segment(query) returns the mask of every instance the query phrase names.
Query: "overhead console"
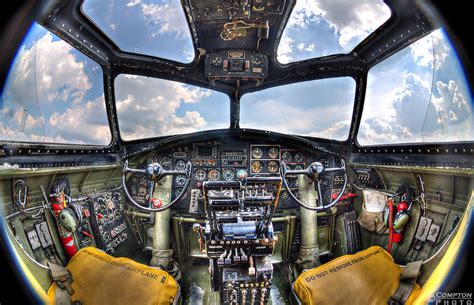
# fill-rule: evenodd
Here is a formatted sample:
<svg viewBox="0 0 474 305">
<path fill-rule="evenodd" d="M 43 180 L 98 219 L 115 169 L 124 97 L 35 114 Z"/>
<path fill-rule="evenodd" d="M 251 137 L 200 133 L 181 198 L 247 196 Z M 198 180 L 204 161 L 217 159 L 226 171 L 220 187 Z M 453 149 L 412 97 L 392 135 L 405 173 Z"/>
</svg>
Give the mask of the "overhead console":
<svg viewBox="0 0 474 305">
<path fill-rule="evenodd" d="M 280 14 L 283 12 L 286 0 L 203 0 L 189 0 L 191 7 L 192 16 L 195 21 L 212 21 L 219 20 L 242 19 L 261 18 L 270 15 Z"/>
<path fill-rule="evenodd" d="M 268 59 L 266 55 L 253 52 L 238 50 L 227 50 L 205 55 L 205 74 L 211 82 L 217 80 L 230 80 L 234 79 L 251 80 L 264 80 L 268 75 Z"/>
</svg>

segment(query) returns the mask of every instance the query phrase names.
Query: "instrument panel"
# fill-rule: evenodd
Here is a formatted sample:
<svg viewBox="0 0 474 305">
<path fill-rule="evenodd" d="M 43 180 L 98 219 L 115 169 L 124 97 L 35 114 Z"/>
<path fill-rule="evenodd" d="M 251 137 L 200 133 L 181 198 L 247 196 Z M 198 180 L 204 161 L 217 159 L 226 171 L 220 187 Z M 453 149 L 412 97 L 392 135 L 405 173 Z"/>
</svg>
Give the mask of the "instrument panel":
<svg viewBox="0 0 474 305">
<path fill-rule="evenodd" d="M 190 213 L 204 213 L 199 204 L 203 199 L 202 186 L 205 181 L 236 181 L 243 180 L 249 177 L 267 177 L 280 175 L 280 164 L 283 160 L 289 169 L 303 169 L 313 162 L 317 161 L 322 163 L 325 167 L 333 167 L 338 166 L 334 156 L 319 152 L 311 152 L 305 149 L 277 143 L 256 141 L 250 142 L 239 139 L 223 139 L 219 141 L 215 140 L 191 143 L 175 147 L 168 150 L 158 152 L 150 151 L 136 167 L 144 167 L 150 162 L 158 162 L 166 169 L 184 170 L 187 162 L 192 162 L 192 178 L 190 186 L 187 192 L 175 207 Z M 148 186 L 145 178 L 138 175 L 132 175 L 127 182 L 131 194 L 138 203 L 145 204 Z M 179 175 L 173 177 L 171 196 L 172 201 L 182 192 L 187 178 Z M 287 191 L 283 189 L 280 194 L 278 208 L 293 208 L 299 205 L 290 197 Z M 328 190 L 324 196 L 330 197 L 332 187 L 337 185 L 338 177 L 333 174 L 326 174 L 321 184 Z M 288 176 L 290 189 L 298 196 L 298 177 Z"/>
</svg>

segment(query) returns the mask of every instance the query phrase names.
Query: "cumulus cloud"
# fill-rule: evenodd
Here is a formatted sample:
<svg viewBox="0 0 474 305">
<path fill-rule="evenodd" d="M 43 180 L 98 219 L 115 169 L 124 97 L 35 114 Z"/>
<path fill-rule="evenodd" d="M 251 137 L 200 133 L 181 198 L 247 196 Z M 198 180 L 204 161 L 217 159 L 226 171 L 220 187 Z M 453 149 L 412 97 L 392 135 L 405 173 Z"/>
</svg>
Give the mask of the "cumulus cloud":
<svg viewBox="0 0 474 305">
<path fill-rule="evenodd" d="M 242 127 L 254 128 L 258 129 L 269 130 L 283 133 L 294 134 L 332 139 L 343 140 L 347 138 L 349 129 L 352 105 L 351 104 L 335 105 L 315 105 L 311 107 L 306 107 L 296 104 L 287 103 L 283 101 L 275 99 L 260 100 L 252 101 L 252 105 L 245 106 L 246 108 L 241 119 L 241 123 Z M 266 115 L 261 114 L 262 109 Z M 338 118 L 343 119 L 338 122 Z"/>
<path fill-rule="evenodd" d="M 28 49 L 23 47 L 20 51 L 13 67 L 12 78 L 9 88 L 11 94 L 19 105 L 28 106 L 36 100 L 36 95 L 35 88 L 38 92 L 38 97 L 41 102 L 51 102 L 58 99 L 65 101 L 71 98 L 76 101 L 81 100 L 87 91 L 92 87 L 92 83 L 84 71 L 84 62 L 80 61 L 71 51 L 72 47 L 63 41 L 53 41 L 53 35 L 48 32 L 39 39 L 35 45 Z"/>
<path fill-rule="evenodd" d="M 282 37 L 281 42 L 280 40 L 279 46 L 277 52 L 278 59 L 281 63 L 285 64 L 290 62 L 293 58 L 292 53 L 293 55 L 293 40 L 289 37 Z"/>
<path fill-rule="evenodd" d="M 142 14 L 145 20 L 150 27 L 151 33 L 151 37 L 154 37 L 159 34 L 164 33 L 172 33 L 182 38 L 188 38 L 189 34 L 189 30 L 186 22 L 183 22 L 182 17 L 184 13 L 180 1 L 167 1 L 167 3 L 162 4 L 140 3 Z"/>
<path fill-rule="evenodd" d="M 450 48 L 447 43 L 443 36 L 443 32 L 440 30 L 438 30 L 425 37 L 410 45 L 410 50 L 413 57 L 417 65 L 434 68 L 435 70 L 439 70 L 442 66 L 447 58 L 450 51 Z"/>
<path fill-rule="evenodd" d="M 351 121 L 349 120 L 344 120 L 335 123 L 329 127 L 325 129 L 320 131 L 316 131 L 309 134 L 311 136 L 322 138 L 331 139 L 342 140 L 346 140 L 348 136 L 350 128 L 350 125 Z"/>
<path fill-rule="evenodd" d="M 124 139 L 133 139 L 151 137 L 163 135 L 188 133 L 203 129 L 209 124 L 202 115 L 196 111 L 184 111 L 184 113 L 178 114 L 179 109 L 186 104 L 197 104 L 212 93 L 208 90 L 202 89 L 185 85 L 181 83 L 141 77 L 126 76 L 119 76 L 116 81 L 116 91 L 117 109 L 119 118 L 120 130 Z"/>
<path fill-rule="evenodd" d="M 69 139 L 74 139 L 76 142 L 94 144 L 107 144 L 111 138 L 110 129 L 107 123 L 105 104 L 104 98 L 102 96 L 92 101 L 88 101 L 80 105 L 74 105 L 70 107 L 63 113 L 54 112 L 48 120 L 48 125 L 52 127 L 55 130 L 56 136 Z"/>
<path fill-rule="evenodd" d="M 392 105 L 393 112 L 386 115 L 380 112 L 378 116 L 365 118 L 361 125 L 358 137 L 359 142 L 364 145 L 432 141 L 452 141 L 469 140 L 473 138 L 472 106 L 467 102 L 456 81 L 452 80 L 446 83 L 440 81 L 436 82 L 436 86 L 431 93 L 430 86 L 418 76 L 412 73 L 406 73 L 404 77 L 403 86 L 394 93 L 393 99 L 386 101 Z"/>
<path fill-rule="evenodd" d="M 97 144 L 107 144 L 110 140 L 110 131 L 108 126 L 104 100 L 102 91 L 98 92 L 99 97 L 92 101 L 88 101 L 84 98 L 91 90 L 93 85 L 88 73 L 102 74 L 100 69 L 89 69 L 93 72 L 86 72 L 85 57 L 63 41 L 54 39 L 52 34 L 38 27 L 37 31 L 42 31 L 46 33 L 36 41 L 28 48 L 23 45 L 15 60 L 2 96 L 3 106 L 0 110 L 0 138 L 5 140 Z"/>
<path fill-rule="evenodd" d="M 355 1 L 349 0 L 345 1 L 323 0 L 313 1 L 315 0 L 299 0 L 296 4 L 291 17 L 288 23 L 288 27 L 295 27 L 306 28 L 309 24 L 317 22 L 322 19 L 328 22 L 331 26 L 339 35 L 339 43 L 344 50 L 348 51 L 355 46 L 354 41 L 357 43 L 368 35 L 390 17 L 390 9 L 381 0 L 361 0 Z"/>
</svg>

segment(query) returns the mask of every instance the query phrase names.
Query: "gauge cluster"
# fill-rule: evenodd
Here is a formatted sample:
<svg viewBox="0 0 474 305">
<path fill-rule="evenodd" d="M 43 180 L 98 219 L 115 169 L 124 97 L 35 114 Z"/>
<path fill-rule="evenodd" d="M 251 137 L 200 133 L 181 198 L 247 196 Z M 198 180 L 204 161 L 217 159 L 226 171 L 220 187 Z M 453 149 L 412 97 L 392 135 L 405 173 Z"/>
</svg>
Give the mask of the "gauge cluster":
<svg viewBox="0 0 474 305">
<path fill-rule="evenodd" d="M 241 181 L 249 177 L 263 177 L 280 176 L 280 163 L 284 161 L 288 168 L 297 170 L 306 168 L 311 163 L 317 161 L 322 162 L 325 167 L 335 167 L 334 157 L 316 152 L 312 153 L 305 150 L 276 143 L 249 142 L 244 140 L 219 140 L 206 141 L 187 144 L 149 155 L 137 167 L 144 167 L 150 162 L 158 162 L 166 169 L 183 170 L 188 162 L 192 162 L 192 178 L 189 189 L 177 205 L 177 209 L 187 209 L 189 213 L 198 213 L 203 201 L 202 186 L 205 181 Z M 150 187 L 145 178 L 138 175 L 132 175 L 128 181 L 129 189 L 132 195 L 139 204 L 146 204 Z M 173 176 L 171 198 L 176 198 L 183 190 L 186 183 L 186 176 Z M 280 194 L 279 207 L 285 208 L 295 207 L 296 203 L 284 189 Z M 298 178 L 289 176 L 288 179 L 290 187 L 298 197 Z M 328 187 L 333 187 L 333 177 L 329 177 L 321 183 Z"/>
</svg>

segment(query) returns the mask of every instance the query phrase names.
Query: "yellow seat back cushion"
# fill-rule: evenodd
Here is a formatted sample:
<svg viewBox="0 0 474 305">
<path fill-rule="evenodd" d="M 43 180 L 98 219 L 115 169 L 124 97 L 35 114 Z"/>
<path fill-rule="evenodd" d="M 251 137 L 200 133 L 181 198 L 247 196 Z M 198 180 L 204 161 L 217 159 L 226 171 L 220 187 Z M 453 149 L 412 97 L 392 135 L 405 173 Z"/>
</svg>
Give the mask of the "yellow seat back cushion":
<svg viewBox="0 0 474 305">
<path fill-rule="evenodd" d="M 326 304 L 345 304 L 356 305 L 361 304 L 366 305 L 375 304 L 373 305 L 387 304 L 388 299 L 394 294 L 399 285 L 402 268 L 394 262 L 392 256 L 382 248 L 377 246 L 373 246 L 363 251 L 350 255 L 345 255 L 318 267 L 304 272 L 295 281 L 293 289 L 300 300 L 303 304 L 325 305 Z M 416 286 L 413 291 L 407 303 L 411 302 L 419 291 L 419 286 Z"/>
<path fill-rule="evenodd" d="M 83 305 L 126 304 L 170 304 L 177 297 L 178 291 L 178 286 L 175 280 L 167 272 L 144 265 L 127 258 L 115 258 L 95 248 L 87 247 L 79 251 L 69 262 L 67 267 L 73 278 L 72 288 L 74 289 L 74 293 L 71 298 L 72 301 L 80 300 Z M 57 286 L 54 282 L 48 291 L 49 298 L 54 301 Z"/>
</svg>

